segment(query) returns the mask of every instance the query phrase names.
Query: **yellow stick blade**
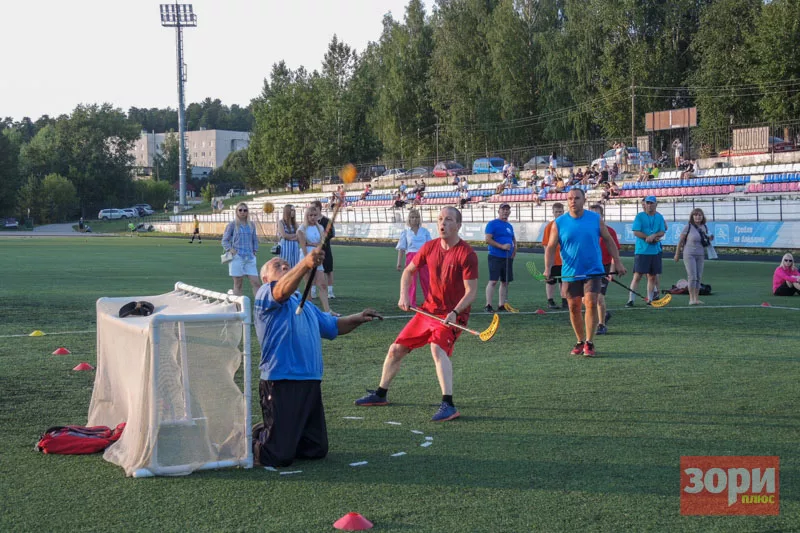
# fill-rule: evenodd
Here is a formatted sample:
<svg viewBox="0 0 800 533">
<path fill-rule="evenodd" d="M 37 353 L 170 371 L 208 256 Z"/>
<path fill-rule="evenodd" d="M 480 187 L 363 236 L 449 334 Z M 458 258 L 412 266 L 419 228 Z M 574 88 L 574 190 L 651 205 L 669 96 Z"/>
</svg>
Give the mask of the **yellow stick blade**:
<svg viewBox="0 0 800 533">
<path fill-rule="evenodd" d="M 506 302 L 503 307 L 507 312 L 514 313 L 519 313 L 519 309 L 515 308 L 512 306 L 507 302 Z"/>
<path fill-rule="evenodd" d="M 660 308 L 665 306 L 671 302 L 672 296 L 670 293 L 666 293 L 660 298 L 651 302 L 652 307 Z"/>
<path fill-rule="evenodd" d="M 479 338 L 483 341 L 487 341 L 491 339 L 495 334 L 499 326 L 499 316 L 496 314 L 494 314 L 493 318 L 488 328 L 484 331 L 479 334 Z"/>
</svg>

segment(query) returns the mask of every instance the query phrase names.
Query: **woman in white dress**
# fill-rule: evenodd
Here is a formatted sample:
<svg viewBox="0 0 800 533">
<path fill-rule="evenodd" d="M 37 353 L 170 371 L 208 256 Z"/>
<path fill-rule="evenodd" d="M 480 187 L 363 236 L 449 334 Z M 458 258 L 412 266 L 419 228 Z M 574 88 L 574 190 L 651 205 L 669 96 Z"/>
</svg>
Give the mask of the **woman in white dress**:
<svg viewBox="0 0 800 533">
<path fill-rule="evenodd" d="M 318 222 L 320 215 L 320 211 L 315 206 L 311 205 L 306 208 L 304 220 L 297 231 L 301 261 L 305 254 L 313 250 L 321 243 L 324 233 L 324 229 Z M 319 297 L 323 311 L 334 316 L 339 316 L 338 314 L 331 311 L 328 300 L 328 290 L 326 278 L 322 265 L 320 265 L 314 274 L 313 282 L 317 286 Z"/>
<path fill-rule="evenodd" d="M 400 237 L 396 248 L 398 251 L 397 270 L 402 272 L 425 243 L 431 240 L 430 232 L 425 228 L 421 226 L 421 218 L 420 213 L 413 209 L 409 211 L 407 222 L 408 227 L 404 230 Z M 424 299 L 427 298 L 430 288 L 428 266 L 424 265 L 416 270 L 412 276 L 411 284 L 409 287 L 409 298 L 413 305 L 417 305 L 416 301 L 417 279 L 418 275 L 422 288 Z"/>
</svg>

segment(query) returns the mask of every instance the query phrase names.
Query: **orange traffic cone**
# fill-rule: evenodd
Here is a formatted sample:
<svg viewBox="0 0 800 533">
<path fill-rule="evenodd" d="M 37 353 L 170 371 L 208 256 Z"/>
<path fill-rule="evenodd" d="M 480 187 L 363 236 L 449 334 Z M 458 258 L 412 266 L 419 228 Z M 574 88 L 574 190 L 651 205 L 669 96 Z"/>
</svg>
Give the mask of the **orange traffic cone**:
<svg viewBox="0 0 800 533">
<path fill-rule="evenodd" d="M 68 355 L 72 353 L 69 350 L 64 347 L 60 347 L 53 352 L 52 351 L 52 355 Z"/>
<path fill-rule="evenodd" d="M 346 531 L 357 531 L 370 529 L 374 526 L 371 522 L 358 513 L 350 512 L 342 517 L 333 524 L 334 528 Z"/>
<path fill-rule="evenodd" d="M 88 363 L 84 362 L 82 362 L 72 369 L 74 371 L 87 371 L 94 370 L 94 367 Z"/>
</svg>

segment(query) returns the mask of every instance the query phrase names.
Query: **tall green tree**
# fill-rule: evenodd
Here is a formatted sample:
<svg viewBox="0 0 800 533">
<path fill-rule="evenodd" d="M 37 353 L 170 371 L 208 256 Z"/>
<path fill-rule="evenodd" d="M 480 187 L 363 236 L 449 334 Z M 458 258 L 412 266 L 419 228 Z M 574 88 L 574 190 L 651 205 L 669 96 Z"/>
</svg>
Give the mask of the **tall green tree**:
<svg viewBox="0 0 800 533">
<path fill-rule="evenodd" d="M 2 128 L 0 131 L 0 213 L 11 213 L 16 206 L 16 193 L 21 184 L 20 176 L 18 170 L 18 159 L 20 147 L 20 137 L 19 133 L 10 128 Z"/>
<path fill-rule="evenodd" d="M 175 184 L 179 181 L 180 149 L 178 139 L 178 134 L 174 132 L 167 133 L 161 150 L 154 157 L 154 165 L 156 168 L 156 174 L 159 180 L 163 180 L 171 184 Z M 191 176 L 191 168 L 192 170 L 191 158 L 187 151 L 187 176 Z"/>
<path fill-rule="evenodd" d="M 687 77 L 691 86 L 695 87 L 692 92 L 698 108 L 698 135 L 701 140 L 711 140 L 713 135 L 728 128 L 731 123 L 747 123 L 757 119 L 757 100 L 750 91 L 743 91 L 741 86 L 752 83 L 752 55 L 748 46 L 749 35 L 753 33 L 762 4 L 761 0 L 717 0 L 704 8 L 701 17 L 700 26 L 692 41 L 691 48 L 697 59 L 696 69 Z"/>
<path fill-rule="evenodd" d="M 763 94 L 758 103 L 763 120 L 776 121 L 796 119 L 800 116 L 800 52 L 795 44 L 800 42 L 800 2 L 796 0 L 774 0 L 764 5 L 756 22 L 749 44 L 752 59 L 751 77 Z"/>
<path fill-rule="evenodd" d="M 57 174 L 48 174 L 43 180 L 41 186 L 42 203 L 41 210 L 41 222 L 47 223 L 58 222 L 63 222 L 75 219 L 78 211 L 79 203 L 75 186 L 66 178 Z"/>
<path fill-rule="evenodd" d="M 270 81 L 265 80 L 262 95 L 253 103 L 255 122 L 248 151 L 251 162 L 263 185 L 275 187 L 302 181 L 313 175 L 317 167 L 314 156 L 314 142 L 316 138 L 313 125 L 320 112 L 320 101 L 317 89 L 318 74 L 310 74 L 302 67 L 292 72 L 283 61 L 273 66 Z"/>
</svg>

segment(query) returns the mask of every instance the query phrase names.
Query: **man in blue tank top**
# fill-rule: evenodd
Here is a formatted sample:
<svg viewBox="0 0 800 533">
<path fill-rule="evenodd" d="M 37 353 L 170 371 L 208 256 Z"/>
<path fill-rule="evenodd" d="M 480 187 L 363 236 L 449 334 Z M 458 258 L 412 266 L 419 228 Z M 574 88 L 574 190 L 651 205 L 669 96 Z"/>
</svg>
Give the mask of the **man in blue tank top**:
<svg viewBox="0 0 800 533">
<path fill-rule="evenodd" d="M 572 188 L 567 195 L 569 211 L 555 220 L 555 227 L 551 230 L 545 253 L 545 275 L 549 278 L 555 257 L 556 249 L 559 245 L 562 259 L 562 297 L 567 299 L 570 312 L 570 319 L 577 341 L 570 354 L 591 357 L 596 356 L 593 340 L 599 321 L 597 310 L 597 296 L 601 289 L 601 279 L 605 274 L 599 241 L 603 239 L 616 267 L 617 275 L 622 276 L 627 272 L 620 259 L 619 251 L 599 214 L 584 209 L 585 193 L 581 188 Z M 581 313 L 582 299 L 586 306 L 585 320 Z"/>
</svg>

